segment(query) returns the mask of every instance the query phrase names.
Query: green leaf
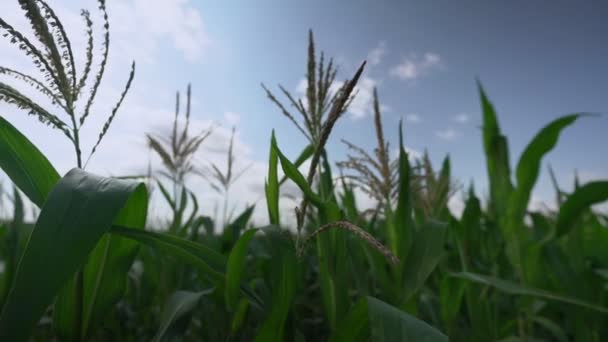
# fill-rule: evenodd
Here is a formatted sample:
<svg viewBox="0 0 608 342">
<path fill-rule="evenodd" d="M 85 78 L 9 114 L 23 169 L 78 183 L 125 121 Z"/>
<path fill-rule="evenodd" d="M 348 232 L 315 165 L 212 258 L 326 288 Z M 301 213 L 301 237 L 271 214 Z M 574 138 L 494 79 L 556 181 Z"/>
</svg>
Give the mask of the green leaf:
<svg viewBox="0 0 608 342">
<path fill-rule="evenodd" d="M 564 296 L 547 291 L 524 286 L 513 282 L 493 277 L 467 272 L 463 272 L 459 273 L 454 273 L 451 275 L 457 277 L 493 287 L 503 292 L 514 295 L 530 296 L 547 300 L 571 304 L 604 313 L 608 313 L 608 308 L 597 305 L 573 298 Z"/>
<path fill-rule="evenodd" d="M 113 226 L 110 230 L 111 233 L 137 241 L 160 251 L 170 254 L 184 262 L 195 266 L 207 279 L 223 288 L 225 280 L 226 259 L 221 254 L 201 244 L 197 243 L 172 235 L 117 226 Z M 262 307 L 263 303 L 257 296 L 248 289 L 242 286 L 241 289 L 242 294 L 248 298 L 250 302 L 258 307 Z"/>
<path fill-rule="evenodd" d="M 502 217 L 506 211 L 508 199 L 513 189 L 510 177 L 510 170 L 508 146 L 506 137 L 502 135 L 500 129 L 494 108 L 492 104 L 487 97 L 480 82 L 478 80 L 478 87 L 482 104 L 483 118 L 483 142 L 488 174 L 490 182 L 490 194 L 492 210 L 497 217 Z"/>
<path fill-rule="evenodd" d="M 403 294 L 406 301 L 419 290 L 424 284 L 443 256 L 444 248 L 444 243 L 447 225 L 436 221 L 429 221 L 418 230 L 415 234 L 411 250 L 403 266 L 404 284 L 405 288 Z"/>
<path fill-rule="evenodd" d="M 433 327 L 422 321 L 396 308 L 373 297 L 367 297 L 368 304 L 369 322 L 371 333 L 371 341 L 405 341 L 428 342 L 447 342 L 449 338 Z"/>
<path fill-rule="evenodd" d="M 254 236 L 257 231 L 256 229 L 250 229 L 243 234 L 238 240 L 229 255 L 226 276 L 226 286 L 225 297 L 226 305 L 229 310 L 233 310 L 238 300 L 239 290 L 244 268 L 247 249 L 250 241 Z"/>
<path fill-rule="evenodd" d="M 560 208 L 556 225 L 556 231 L 557 237 L 563 236 L 573 229 L 574 224 L 581 215 L 593 205 L 608 200 L 608 181 L 594 181 L 586 184 L 574 191 L 574 193 L 569 196 Z"/>
<path fill-rule="evenodd" d="M 170 297 L 161 314 L 160 327 L 156 335 L 153 340 L 155 342 L 168 341 L 174 341 L 182 336 L 186 329 L 190 321 L 192 312 L 197 306 L 202 296 L 212 293 L 213 289 L 198 292 L 180 291 L 174 292 Z"/>
<path fill-rule="evenodd" d="M 572 114 L 555 120 L 543 128 L 537 134 L 525 149 L 520 158 L 516 168 L 517 187 L 510 200 L 510 214 L 514 224 L 518 224 L 523 219 L 528 205 L 530 194 L 537 179 L 541 168 L 541 161 L 545 154 L 552 150 L 555 146 L 563 129 L 575 122 L 581 115 L 579 114 Z"/>
<path fill-rule="evenodd" d="M 226 262 L 223 256 L 217 252 L 201 244 L 198 244 L 172 235 L 117 226 L 113 226 L 110 231 L 113 234 L 132 239 L 156 249 L 161 250 L 197 267 L 209 280 L 222 282 L 225 280 L 224 275 L 225 266 Z"/>
<path fill-rule="evenodd" d="M 279 212 L 279 187 L 277 171 L 278 162 L 278 158 L 275 147 L 276 143 L 275 135 L 273 129 L 272 133 L 269 163 L 268 179 L 265 185 L 265 191 L 270 223 L 271 224 L 279 225 L 279 221 L 280 217 Z"/>
<path fill-rule="evenodd" d="M 463 296 L 464 297 L 466 286 L 466 282 L 461 279 L 446 276 L 441 280 L 440 289 L 441 312 L 444 322 L 449 324 L 456 318 L 460 310 Z"/>
<path fill-rule="evenodd" d="M 138 251 L 139 244 L 134 241 L 106 234 L 100 240 L 90 255 L 84 269 L 84 285 L 83 314 L 81 331 L 83 337 L 88 336 L 120 299 L 124 294 L 127 282 L 128 272 Z M 74 309 L 76 302 L 74 284 L 67 284 L 59 294 L 54 308 L 55 326 L 64 335 L 66 339 L 74 333 L 73 327 L 77 318 Z M 138 191 L 133 194 L 114 220 L 113 224 L 140 229 L 145 228 L 148 200 L 147 191 Z"/>
<path fill-rule="evenodd" d="M 448 338 L 438 330 L 425 322 L 418 319 L 390 305 L 371 296 L 367 296 L 362 298 L 353 306 L 348 314 L 328 340 L 331 342 L 354 341 L 400 341 L 447 342 Z"/>
<path fill-rule="evenodd" d="M 0 340 L 21 341 L 26 340 L 40 317 L 58 292 L 85 262 L 87 256 L 110 227 L 132 195 L 138 192 L 146 192 L 144 184 L 95 176 L 79 169 L 74 169 L 61 179 L 50 193 L 28 242 L 15 275 L 15 279 L 0 318 Z"/>
<path fill-rule="evenodd" d="M 284 341 L 285 325 L 294 296 L 296 292 L 298 264 L 293 248 L 286 239 L 280 236 L 278 232 L 266 230 L 267 236 L 271 246 L 271 257 L 268 263 L 267 273 L 270 275 L 269 285 L 271 286 L 271 302 L 268 306 L 269 310 L 268 314 L 257 333 L 255 341 Z"/>
<path fill-rule="evenodd" d="M 356 304 L 352 306 L 345 318 L 340 322 L 335 330 L 330 337 L 329 342 L 343 342 L 366 341 L 370 335 L 369 330 L 368 297 L 362 297 Z"/>
<path fill-rule="evenodd" d="M 410 185 L 411 179 L 411 172 L 408 155 L 404 148 L 403 141 L 402 123 L 400 120 L 399 129 L 399 174 L 398 197 L 397 207 L 394 218 L 394 224 L 389 224 L 389 232 L 388 236 L 390 247 L 397 257 L 403 260 L 407 257 L 412 244 L 412 240 L 415 227 L 412 215 L 412 202 Z"/>
<path fill-rule="evenodd" d="M 315 148 L 313 144 L 307 145 L 304 149 L 293 164 L 297 168 L 299 167 L 313 155 L 315 151 Z M 278 185 L 282 185 L 288 178 L 285 174 L 281 179 Z"/>
<path fill-rule="evenodd" d="M 229 243 L 231 247 L 236 241 L 240 235 L 242 230 L 245 229 L 253 213 L 254 205 L 248 207 L 235 219 L 229 224 L 226 228 L 224 232 L 224 237 L 227 243 Z"/>
<path fill-rule="evenodd" d="M 4 118 L 0 117 L 0 167 L 28 198 L 39 207 L 42 207 L 47 197 L 51 190 L 59 180 L 60 176 L 48 160 L 32 143 Z"/>
<path fill-rule="evenodd" d="M 307 182 L 305 178 L 299 171 L 295 165 L 290 162 L 288 158 L 284 156 L 278 147 L 276 140 L 274 140 L 272 145 L 278 156 L 280 160 L 282 168 L 286 176 L 294 182 L 303 192 L 306 197 L 317 206 L 322 206 L 323 202 L 320 196 L 314 193 Z"/>
</svg>

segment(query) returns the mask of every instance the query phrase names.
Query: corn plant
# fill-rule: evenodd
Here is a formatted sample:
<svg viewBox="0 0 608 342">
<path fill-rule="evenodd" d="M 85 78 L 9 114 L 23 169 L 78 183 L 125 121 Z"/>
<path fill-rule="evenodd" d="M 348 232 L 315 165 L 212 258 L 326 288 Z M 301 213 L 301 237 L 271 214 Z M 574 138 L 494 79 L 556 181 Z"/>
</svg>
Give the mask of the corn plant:
<svg viewBox="0 0 608 342">
<path fill-rule="evenodd" d="M 193 160 L 196 153 L 212 132 L 210 128 L 191 136 L 189 131 L 191 110 L 191 86 L 188 84 L 186 99 L 185 122 L 180 129 L 179 125 L 180 103 L 180 93 L 176 92 L 176 102 L 175 113 L 170 134 L 166 136 L 147 134 L 148 147 L 159 156 L 165 169 L 157 172 L 172 183 L 173 191 L 171 195 L 159 179 L 157 184 L 162 194 L 172 210 L 172 220 L 169 226 L 169 231 L 184 236 L 192 225 L 196 225 L 195 220 L 198 210 L 198 202 L 194 193 L 186 188 L 185 181 L 188 175 L 197 173 L 197 168 Z M 191 214 L 186 218 L 185 212 L 189 198 L 193 205 Z"/>
<path fill-rule="evenodd" d="M 88 30 L 87 56 L 82 76 L 78 78 L 69 39 L 59 19 L 48 4 L 41 0 L 19 1 L 43 50 L 39 50 L 28 38 L 0 18 L 0 26 L 4 36 L 19 47 L 42 72 L 45 82 L 12 69 L 2 68 L 2 73 L 25 82 L 51 99 L 53 106 L 63 109 L 71 124 L 51 113 L 57 109 L 45 109 L 13 87 L 0 82 L 0 100 L 38 117 L 42 121 L 59 130 L 72 142 L 75 150 L 77 167 L 61 177 L 45 156 L 23 135 L 2 117 L 0 121 L 0 166 L 22 192 L 42 210 L 13 271 L 5 283 L 11 284 L 3 304 L 0 320 L 0 336 L 2 340 L 20 341 L 28 339 L 42 315 L 52 320 L 54 336 L 71 340 L 87 340 L 95 335 L 103 317 L 111 310 L 124 293 L 127 275 L 138 249 L 138 241 L 169 251 L 216 275 L 215 279 L 220 282 L 223 276 L 209 268 L 203 257 L 195 251 L 201 248 L 196 246 L 189 248 L 187 241 L 143 231 L 147 210 L 147 193 L 143 184 L 93 175 L 81 169 L 83 167 L 79 135 L 91 108 L 105 70 L 109 46 L 109 24 L 104 0 L 98 2 L 104 23 L 102 60 L 81 115 L 77 116 L 74 105 L 82 92 L 91 71 L 93 45 L 92 22 L 88 11 L 82 11 Z M 131 84 L 134 74 L 134 64 L 127 84 L 117 104 L 112 110 L 88 156 L 93 155 L 109 128 Z"/>
<path fill-rule="evenodd" d="M 447 209 L 447 201 L 458 189 L 451 177 L 451 159 L 446 158 L 437 173 L 427 154 L 411 164 L 399 124 L 398 158 L 391 161 L 382 123 L 377 91 L 374 91 L 374 122 L 378 146 L 373 154 L 347 142 L 352 153 L 341 166 L 338 188 L 325 146 L 338 119 L 346 112 L 365 64 L 340 87 L 334 83 L 337 73 L 332 61 L 317 60 L 312 32 L 309 36 L 306 98 L 297 99 L 280 87 L 303 120 L 302 124 L 266 88 L 266 94 L 306 137 L 309 143 L 295 161 L 285 156 L 273 131 L 270 137 L 268 174 L 264 183 L 269 226 L 250 227 L 253 206 L 247 208 L 216 233 L 214 219 L 199 213 L 195 193 L 188 188 L 188 175 L 197 168 L 192 157 L 209 132 L 191 136 L 188 130 L 190 113 L 189 94 L 184 127 L 178 124 L 179 104 L 168 137 L 147 135 L 150 146 L 161 157 L 165 170 L 160 174 L 177 186 L 172 195 L 159 180 L 161 193 L 181 218 L 191 200 L 195 215 L 145 230 L 148 201 L 146 186 L 133 180 L 98 176 L 83 170 L 78 152 L 84 119 L 69 106 L 79 98 L 70 83 L 76 78 L 64 28 L 44 0 L 20 1 L 39 41 L 35 44 L 0 20 L 4 34 L 24 49 L 46 76 L 43 82 L 4 67 L 3 73 L 58 99 L 46 110 L 2 82 L 2 103 L 26 110 L 63 132 L 75 146 L 77 166 L 62 177 L 40 150 L 4 118 L 0 116 L 0 166 L 16 186 L 9 197 L 13 218 L 0 221 L 0 256 L 5 268 L 0 274 L 0 341 L 44 340 L 209 341 L 448 341 L 516 341 L 602 341 L 608 339 L 608 217 L 592 207 L 608 200 L 608 181 L 581 182 L 576 176 L 572 192 L 563 191 L 550 171 L 556 194 L 556 210 L 532 211 L 527 208 L 546 153 L 554 149 L 564 129 L 588 114 L 573 114 L 556 119 L 540 130 L 525 148 L 512 172 L 506 135 L 501 131 L 494 107 L 479 84 L 482 118 L 482 140 L 489 179 L 489 197 L 485 206 L 472 184 L 464 194 L 464 212 L 458 218 Z M 295 211 L 297 226 L 290 230 L 279 218 L 280 185 L 289 180 L 295 183 L 305 196 Z M 226 193 L 240 172 L 233 172 L 234 129 L 227 155 L 227 173 L 212 165 L 213 186 Z M 376 199 L 377 207 L 365 213 L 357 207 L 356 186 Z M 41 209 L 33 224 L 26 221 L 25 196 Z M 102 61 L 106 57 L 109 39 L 105 1 L 98 0 L 105 25 Z M 65 127 L 51 115 L 56 110 L 65 111 Z M 297 168 L 310 158 L 312 164 L 306 175 Z M 102 139 L 125 94 L 102 130 Z M 278 167 L 286 175 L 279 180 Z M 83 12 L 87 24 L 91 15 Z M 88 61 L 83 72 L 93 66 Z"/>
</svg>

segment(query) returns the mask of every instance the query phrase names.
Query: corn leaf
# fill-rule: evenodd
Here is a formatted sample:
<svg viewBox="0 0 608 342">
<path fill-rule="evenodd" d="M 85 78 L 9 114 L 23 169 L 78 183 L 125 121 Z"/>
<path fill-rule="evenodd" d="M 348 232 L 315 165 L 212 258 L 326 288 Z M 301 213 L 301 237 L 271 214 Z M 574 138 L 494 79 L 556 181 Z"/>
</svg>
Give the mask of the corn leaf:
<svg viewBox="0 0 608 342">
<path fill-rule="evenodd" d="M 597 204 L 608 200 L 608 181 L 594 181 L 586 184 L 577 189 L 574 193 L 569 196 L 560 208 L 556 225 L 556 231 L 557 237 L 563 236 L 573 229 L 576 221 L 584 212 L 588 210 L 591 205 Z"/>
<path fill-rule="evenodd" d="M 2 117 L 0 117 L 0 167 L 29 199 L 39 207 L 42 207 L 48 195 L 60 178 L 59 174 L 45 156 L 23 135 L 18 130 Z"/>
<path fill-rule="evenodd" d="M 190 321 L 191 314 L 198 304 L 201 298 L 205 295 L 212 293 L 213 289 L 199 292 L 181 291 L 174 292 L 170 297 L 162 312 L 160 322 L 159 330 L 153 340 L 155 342 L 166 342 L 173 341 L 177 339 L 181 339 Z"/>
<path fill-rule="evenodd" d="M 608 307 L 604 307 L 591 303 L 586 302 L 578 299 L 557 294 L 547 291 L 524 286 L 514 282 L 493 277 L 467 272 L 453 273 L 452 276 L 468 280 L 474 282 L 494 287 L 503 292 L 514 295 L 529 296 L 542 299 L 559 302 L 566 303 L 596 311 L 604 314 L 608 313 Z"/>
<path fill-rule="evenodd" d="M 67 283 L 70 278 L 83 264 L 89 254 L 127 204 L 130 197 L 139 192 L 145 192 L 145 188 L 142 184 L 95 176 L 79 169 L 73 169 L 59 181 L 49 195 L 49 200 L 45 202 L 37 222 L 28 242 L 15 275 L 15 279 L 0 318 L 0 340 L 22 341 L 27 339 L 38 320 L 59 290 Z"/>
<path fill-rule="evenodd" d="M 225 296 L 226 306 L 231 310 L 233 310 L 238 300 L 239 290 L 244 268 L 247 249 L 250 241 L 254 236 L 257 231 L 256 229 L 250 229 L 240 237 L 231 251 L 228 260 L 226 275 L 226 287 Z"/>
</svg>

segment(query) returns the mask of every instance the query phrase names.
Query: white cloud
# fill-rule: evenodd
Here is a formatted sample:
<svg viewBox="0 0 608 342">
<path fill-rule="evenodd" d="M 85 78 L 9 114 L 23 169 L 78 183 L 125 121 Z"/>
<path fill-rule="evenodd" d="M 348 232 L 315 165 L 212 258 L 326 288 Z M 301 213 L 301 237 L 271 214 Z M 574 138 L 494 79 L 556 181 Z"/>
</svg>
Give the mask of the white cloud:
<svg viewBox="0 0 608 342">
<path fill-rule="evenodd" d="M 365 77 L 360 80 L 355 88 L 356 96 L 350 105 L 348 111 L 353 119 L 359 119 L 363 118 L 368 115 L 372 115 L 373 111 L 373 90 L 377 83 L 376 81 L 370 78 Z"/>
<path fill-rule="evenodd" d="M 233 112 L 228 111 L 230 112 L 224 112 L 224 121 L 230 126 L 235 126 L 239 124 L 240 122 L 240 114 Z"/>
<path fill-rule="evenodd" d="M 463 124 L 468 122 L 469 120 L 470 122 L 470 117 L 468 114 L 464 113 L 460 113 L 460 114 L 454 116 L 452 119 L 454 122 L 461 123 Z"/>
<path fill-rule="evenodd" d="M 185 59 L 190 62 L 199 62 L 212 41 L 205 30 L 202 16 L 191 0 L 132 0 L 130 1 L 113 1 L 108 3 L 108 10 L 111 19 L 112 31 L 116 34 L 118 47 L 137 57 L 136 59 L 149 62 L 154 62 L 154 57 L 158 52 L 163 41 L 169 41 L 176 50 L 180 51 Z"/>
<path fill-rule="evenodd" d="M 408 58 L 404 58 L 401 63 L 391 69 L 389 74 L 400 79 L 409 81 L 414 80 L 429 73 L 431 71 L 441 66 L 442 60 L 438 54 L 430 52 L 426 52 L 421 59 L 414 56 Z"/>
<path fill-rule="evenodd" d="M 386 47 L 386 43 L 384 41 L 380 41 L 377 46 L 368 53 L 367 61 L 373 66 L 380 64 L 383 58 L 387 51 Z"/>
<path fill-rule="evenodd" d="M 418 113 L 410 113 L 405 115 L 405 121 L 409 123 L 418 123 L 422 121 Z"/>
<path fill-rule="evenodd" d="M 436 130 L 435 135 L 442 140 L 449 141 L 453 141 L 460 137 L 460 133 L 455 130 L 451 128 L 446 128 L 448 129 L 437 131 Z"/>
</svg>

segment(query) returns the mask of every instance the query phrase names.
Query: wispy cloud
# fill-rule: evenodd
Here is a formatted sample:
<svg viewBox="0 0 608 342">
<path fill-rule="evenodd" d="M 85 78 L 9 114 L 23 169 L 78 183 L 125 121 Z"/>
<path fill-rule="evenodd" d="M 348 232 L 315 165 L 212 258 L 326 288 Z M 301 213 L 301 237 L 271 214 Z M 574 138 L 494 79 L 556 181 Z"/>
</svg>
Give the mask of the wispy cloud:
<svg viewBox="0 0 608 342">
<path fill-rule="evenodd" d="M 394 67 L 390 70 L 389 74 L 402 80 L 414 80 L 429 73 L 431 71 L 441 66 L 442 62 L 442 58 L 437 54 L 432 52 L 428 52 L 424 54 L 422 58 L 417 58 L 414 56 L 408 58 L 404 58 L 401 63 Z"/>
<path fill-rule="evenodd" d="M 419 114 L 415 113 L 410 113 L 405 115 L 404 120 L 409 123 L 420 123 L 422 120 Z"/>
<path fill-rule="evenodd" d="M 386 45 L 385 41 L 380 41 L 377 46 L 368 53 L 367 61 L 373 66 L 377 65 L 381 63 L 383 58 L 387 52 Z"/>
<path fill-rule="evenodd" d="M 452 121 L 463 124 L 468 122 L 470 121 L 470 117 L 468 114 L 464 113 L 461 113 L 454 116 L 453 115 Z"/>
<path fill-rule="evenodd" d="M 447 128 L 447 129 L 436 131 L 435 134 L 439 139 L 447 141 L 453 141 L 460 137 L 460 133 L 457 131 L 451 128 Z"/>
</svg>

